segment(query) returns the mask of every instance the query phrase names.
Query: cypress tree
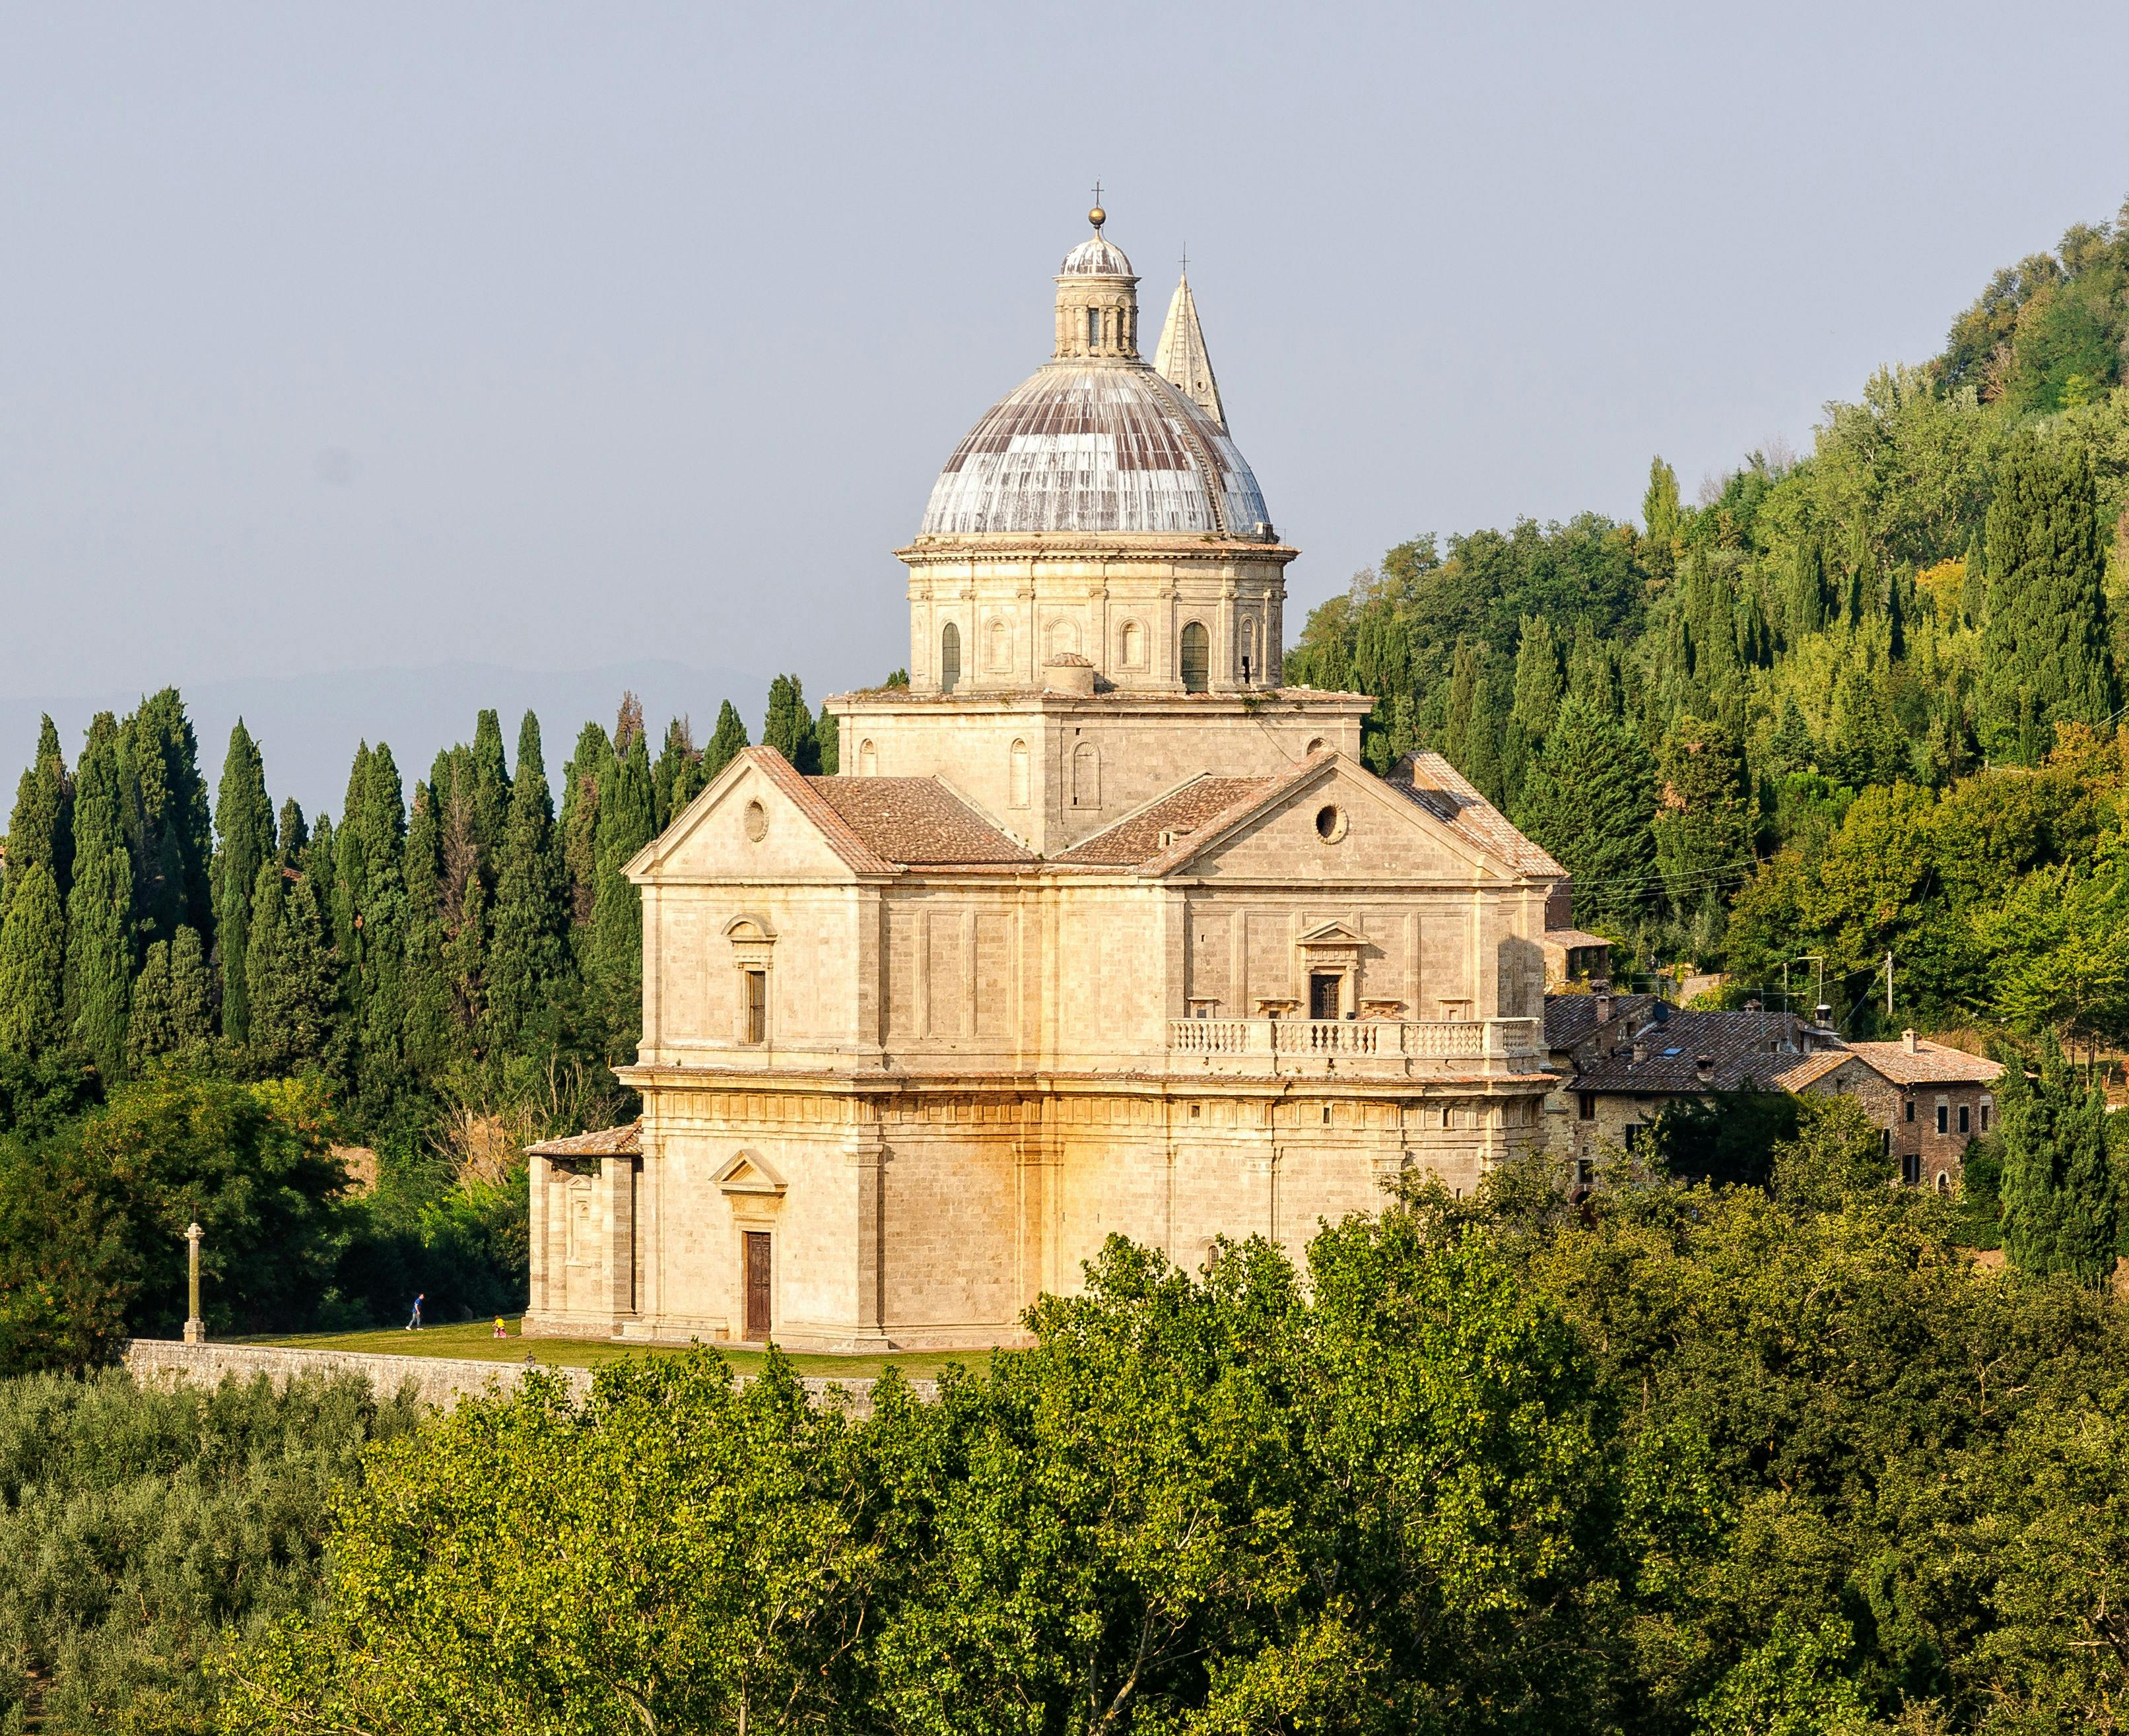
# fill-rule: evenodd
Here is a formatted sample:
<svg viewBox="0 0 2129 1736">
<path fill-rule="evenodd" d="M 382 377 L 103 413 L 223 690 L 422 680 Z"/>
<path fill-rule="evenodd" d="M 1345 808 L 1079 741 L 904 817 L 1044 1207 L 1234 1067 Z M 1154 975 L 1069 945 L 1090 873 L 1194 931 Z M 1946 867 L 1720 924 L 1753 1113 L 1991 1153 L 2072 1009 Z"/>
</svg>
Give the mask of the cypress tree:
<svg viewBox="0 0 2129 1736">
<path fill-rule="evenodd" d="M 780 674 L 771 683 L 762 743 L 779 752 L 802 774 L 812 775 L 819 772 L 819 753 L 810 712 L 807 708 L 799 678 Z"/>
<path fill-rule="evenodd" d="M 247 971 L 251 1019 L 250 1051 L 255 1068 L 267 1076 L 287 1075 L 319 1060 L 325 1053 L 336 986 L 313 882 L 307 874 L 291 878 L 272 864 L 266 864 L 255 883 Z M 321 831 L 330 838 L 330 830 L 321 821 Z"/>
<path fill-rule="evenodd" d="M 181 926 L 169 947 L 173 1025 L 179 1049 L 210 1042 L 213 1039 L 215 1020 L 215 984 L 200 932 L 188 925 Z"/>
<path fill-rule="evenodd" d="M 1480 674 L 1479 649 L 1468 640 L 1460 640 L 1453 655 L 1441 744 L 1441 753 L 1460 771 L 1465 770 L 1473 720 L 1474 691 Z"/>
<path fill-rule="evenodd" d="M 2003 1141 L 2001 1188 L 2004 1248 L 2010 1262 L 2022 1272 L 2065 1275 L 2088 1286 L 2101 1284 L 2113 1271 L 2119 1209 L 2117 1185 L 2107 1153 L 2105 1099 L 2096 1082 L 2079 1087 L 2053 1036 L 2044 1041 L 2036 1079 L 2029 1080 L 2014 1057 L 1996 1086 Z"/>
<path fill-rule="evenodd" d="M 260 864 L 274 858 L 275 849 L 274 818 L 259 749 L 240 717 L 232 730 L 217 794 L 214 822 L 220 847 L 213 864 L 216 961 L 221 975 L 223 1030 L 233 1043 L 242 1044 L 248 1038 L 247 968 L 250 897 Z"/>
<path fill-rule="evenodd" d="M 125 722 L 119 754 L 136 880 L 136 907 L 152 938 L 170 939 L 181 924 L 208 932 L 214 920 L 211 828 L 207 790 L 198 768 L 196 737 L 177 689 L 166 687 L 146 700 Z"/>
<path fill-rule="evenodd" d="M 147 946 L 142 967 L 134 985 L 126 1049 L 129 1069 L 136 1075 L 145 1071 L 147 1063 L 160 1056 L 174 1052 L 178 1049 L 169 961 L 170 943 L 158 940 Z"/>
<path fill-rule="evenodd" d="M 563 853 L 570 893 L 572 923 L 578 930 L 588 930 L 593 917 L 598 880 L 598 836 L 601 791 L 609 788 L 617 767 L 612 744 L 603 727 L 593 722 L 584 725 L 564 772 L 565 783 L 560 821 Z"/>
<path fill-rule="evenodd" d="M 477 1033 L 486 1025 L 489 1002 L 486 982 L 490 936 L 486 894 L 477 874 L 466 882 L 454 929 L 442 944 L 439 969 L 450 1018 L 469 1048 Z"/>
<path fill-rule="evenodd" d="M 402 1100 L 407 1086 L 407 911 L 403 875 L 406 817 L 402 782 L 388 745 L 380 742 L 369 756 L 360 822 L 350 814 L 340 843 L 344 855 L 355 845 L 362 863 L 360 926 L 360 1021 L 358 1029 L 358 1088 L 367 1120 L 382 1121 Z"/>
<path fill-rule="evenodd" d="M 1999 463 L 1985 524 L 1987 599 L 1978 722 L 1983 747 L 1993 759 L 2035 765 L 2053 747 L 2058 722 L 2104 723 L 2116 708 L 2117 693 L 2103 588 L 2104 559 L 2092 469 L 2082 446 L 2065 440 L 2044 444 L 2029 430 L 2013 437 Z"/>
<path fill-rule="evenodd" d="M 1544 617 L 1525 617 L 1517 649 L 1503 765 L 1504 793 L 1511 804 L 1518 800 L 1531 759 L 1549 732 L 1556 715 L 1564 686 L 1558 644 L 1549 622 Z"/>
<path fill-rule="evenodd" d="M 670 720 L 661 751 L 653 768 L 655 814 L 656 828 L 661 834 L 702 786 L 698 781 L 701 756 L 693 745 L 689 722 L 685 717 Z"/>
<path fill-rule="evenodd" d="M 48 870 L 62 901 L 71 882 L 73 786 L 66 770 L 55 726 L 48 714 L 43 717 L 36 759 L 20 780 L 6 839 L 4 878 L 0 878 L 0 912 L 11 902 L 14 887 L 31 867 L 41 865 Z"/>
<path fill-rule="evenodd" d="M 1883 694 L 1876 678 L 1865 668 L 1852 663 L 1843 673 L 1835 689 L 1830 744 L 1820 757 L 1824 770 L 1838 780 L 1858 789 L 1911 777 L 1913 770 L 1912 741 Z"/>
<path fill-rule="evenodd" d="M 1609 718 L 1618 719 L 1624 714 L 1624 695 L 1617 654 L 1613 649 L 1599 637 L 1586 619 L 1578 625 L 1576 636 L 1567 661 L 1567 696 L 1579 699 Z"/>
<path fill-rule="evenodd" d="M 570 904 L 568 879 L 545 778 L 541 738 L 536 716 L 528 709 L 522 718 L 517 746 L 517 778 L 499 864 L 486 982 L 489 1016 L 501 1045 L 523 1049 L 553 1001 L 567 969 Z"/>
<path fill-rule="evenodd" d="M 814 723 L 819 773 L 822 775 L 836 775 L 840 770 L 840 721 L 823 702 Z"/>
<path fill-rule="evenodd" d="M 417 782 L 407 831 L 402 872 L 406 894 L 407 1047 L 411 1065 L 426 1075 L 446 1070 L 460 1050 L 451 1037 L 450 1000 L 444 955 L 448 939 L 445 920 L 441 838 L 434 786 Z"/>
<path fill-rule="evenodd" d="M 1516 820 L 1520 828 L 1555 856 L 1575 879 L 1574 909 L 1579 920 L 1623 923 L 1641 912 L 1653 892 L 1653 768 L 1638 736 L 1589 698 L 1576 692 L 1565 701 L 1526 782 Z"/>
<path fill-rule="evenodd" d="M 598 878 L 592 927 L 591 974 L 603 1004 L 609 1062 L 618 1063 L 631 1053 L 640 1034 L 641 969 L 641 916 L 639 889 L 623 875 L 622 868 L 652 838 L 650 771 L 640 730 L 615 774 L 610 795 L 602 800 L 598 830 Z"/>
<path fill-rule="evenodd" d="M 282 867 L 294 867 L 299 864 L 309 844 L 309 834 L 302 807 L 296 799 L 291 797 L 285 799 L 280 809 L 278 826 L 278 856 Z"/>
<path fill-rule="evenodd" d="M 66 1008 L 72 1031 L 107 1082 L 124 1077 L 131 985 L 134 973 L 134 863 L 127 843 L 121 773 L 119 725 L 105 712 L 93 722 L 79 771 L 75 816 L 75 878 L 67 903 Z"/>
<path fill-rule="evenodd" d="M 65 933 L 62 904 L 51 868 L 35 861 L 19 873 L 10 873 L 16 891 L 0 923 L 0 1052 L 36 1057 L 56 1048 L 64 1039 Z"/>
<path fill-rule="evenodd" d="M 483 878 L 493 887 L 496 858 L 507 825 L 511 791 L 498 713 L 491 709 L 479 711 L 469 760 L 471 817 Z"/>
<path fill-rule="evenodd" d="M 1722 725 L 1684 715 L 1667 735 L 1657 757 L 1660 788 L 1652 829 L 1656 863 L 1674 913 L 1684 920 L 1721 901 L 1722 877 L 1744 860 L 1748 846 L 1750 811 L 1745 758 L 1734 735 Z"/>
<path fill-rule="evenodd" d="M 722 702 L 716 728 L 702 758 L 705 784 L 717 777 L 750 743 L 746 729 L 736 707 L 728 700 Z"/>
<path fill-rule="evenodd" d="M 1642 505 L 1646 537 L 1665 549 L 1681 534 L 1683 520 L 1679 486 L 1675 471 L 1659 455 L 1652 459 L 1649 479 Z"/>
</svg>

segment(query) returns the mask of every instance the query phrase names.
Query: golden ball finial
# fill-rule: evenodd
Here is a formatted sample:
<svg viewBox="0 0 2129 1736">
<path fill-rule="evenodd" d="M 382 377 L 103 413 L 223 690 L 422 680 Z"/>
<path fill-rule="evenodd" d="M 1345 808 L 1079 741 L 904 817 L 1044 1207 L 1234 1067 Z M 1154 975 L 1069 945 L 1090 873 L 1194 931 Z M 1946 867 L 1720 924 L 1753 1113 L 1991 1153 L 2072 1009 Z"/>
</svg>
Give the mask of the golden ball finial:
<svg viewBox="0 0 2129 1736">
<path fill-rule="evenodd" d="M 1106 212 L 1101 206 L 1096 205 L 1090 211 L 1088 214 L 1090 222 L 1097 231 L 1100 230 L 1106 220 Z"/>
</svg>

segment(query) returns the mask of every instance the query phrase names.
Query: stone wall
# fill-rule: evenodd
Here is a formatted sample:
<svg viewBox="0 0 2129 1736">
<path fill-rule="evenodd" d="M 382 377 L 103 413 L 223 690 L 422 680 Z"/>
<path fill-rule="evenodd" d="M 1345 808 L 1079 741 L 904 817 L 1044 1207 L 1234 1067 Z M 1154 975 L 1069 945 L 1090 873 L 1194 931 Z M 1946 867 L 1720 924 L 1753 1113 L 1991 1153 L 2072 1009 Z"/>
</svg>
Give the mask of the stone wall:
<svg viewBox="0 0 2129 1736">
<path fill-rule="evenodd" d="M 368 1382 L 374 1393 L 388 1396 L 411 1386 L 419 1405 L 435 1409 L 450 1408 L 465 1397 L 511 1391 L 534 1369 L 522 1363 L 369 1353 L 317 1348 L 133 1339 L 123 1354 L 123 1364 L 138 1383 L 145 1385 L 215 1385 L 227 1378 L 246 1382 L 264 1375 L 278 1388 L 296 1376 L 355 1376 Z M 800 1382 L 815 1402 L 822 1401 L 836 1387 L 847 1394 L 853 1415 L 869 1415 L 874 1381 L 867 1377 L 834 1380 L 808 1377 Z M 589 1394 L 595 1374 L 590 1369 L 539 1366 L 536 1372 L 559 1377 L 579 1399 Z M 919 1397 L 928 1402 L 937 1397 L 936 1381 L 910 1382 Z"/>
</svg>

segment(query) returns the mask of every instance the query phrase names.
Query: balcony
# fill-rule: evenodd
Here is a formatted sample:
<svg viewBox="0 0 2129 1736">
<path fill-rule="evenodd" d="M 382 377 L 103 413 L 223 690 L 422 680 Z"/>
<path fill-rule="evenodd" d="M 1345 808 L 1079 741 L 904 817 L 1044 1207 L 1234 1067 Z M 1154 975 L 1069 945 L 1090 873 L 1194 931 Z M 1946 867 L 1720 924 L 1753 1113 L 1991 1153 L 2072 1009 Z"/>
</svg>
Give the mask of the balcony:
<svg viewBox="0 0 2129 1736">
<path fill-rule="evenodd" d="M 1484 1077 L 1537 1071 L 1543 1064 L 1541 1020 L 1532 1018 L 1433 1021 L 1184 1019 L 1168 1021 L 1169 1072 L 1219 1076 L 1385 1078 L 1457 1078 Z"/>
</svg>

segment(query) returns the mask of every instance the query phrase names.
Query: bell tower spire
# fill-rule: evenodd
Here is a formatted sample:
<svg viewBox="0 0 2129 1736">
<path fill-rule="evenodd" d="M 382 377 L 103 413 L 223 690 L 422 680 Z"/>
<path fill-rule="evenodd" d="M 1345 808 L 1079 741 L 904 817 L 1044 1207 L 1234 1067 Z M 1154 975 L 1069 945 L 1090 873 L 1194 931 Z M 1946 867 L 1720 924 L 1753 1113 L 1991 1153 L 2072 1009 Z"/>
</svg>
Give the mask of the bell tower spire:
<svg viewBox="0 0 2129 1736">
<path fill-rule="evenodd" d="M 1206 411 L 1223 432 L 1226 430 L 1223 409 L 1188 278 L 1186 253 L 1181 277 L 1169 306 L 1155 354 L 1155 369 Z"/>
</svg>

